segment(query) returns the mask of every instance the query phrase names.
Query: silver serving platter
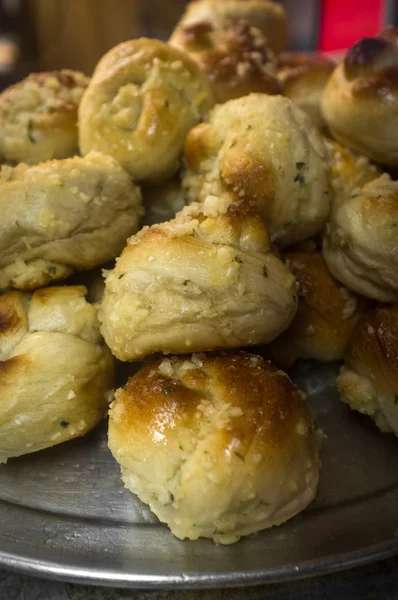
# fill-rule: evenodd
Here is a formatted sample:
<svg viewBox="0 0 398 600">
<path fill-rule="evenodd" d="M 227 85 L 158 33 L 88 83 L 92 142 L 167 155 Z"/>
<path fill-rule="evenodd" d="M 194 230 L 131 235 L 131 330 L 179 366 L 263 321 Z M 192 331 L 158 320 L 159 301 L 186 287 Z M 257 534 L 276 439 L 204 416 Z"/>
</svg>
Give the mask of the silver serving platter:
<svg viewBox="0 0 398 600">
<path fill-rule="evenodd" d="M 33 455 L 11 461 L 0 469 L 0 565 L 45 577 L 119 587 L 210 587 L 271 582 L 329 572 L 362 564 L 398 553 L 398 442 L 392 435 L 380 434 L 369 418 L 356 414 L 339 402 L 335 387 L 336 365 L 323 366 L 307 363 L 298 368 L 295 379 L 307 393 L 314 418 L 327 435 L 323 447 L 323 466 L 318 498 L 306 511 L 286 524 L 247 538 L 232 546 L 218 546 L 209 541 L 181 542 L 171 535 L 139 500 L 122 487 L 118 469 L 107 448 L 105 423 L 86 437 Z"/>
</svg>

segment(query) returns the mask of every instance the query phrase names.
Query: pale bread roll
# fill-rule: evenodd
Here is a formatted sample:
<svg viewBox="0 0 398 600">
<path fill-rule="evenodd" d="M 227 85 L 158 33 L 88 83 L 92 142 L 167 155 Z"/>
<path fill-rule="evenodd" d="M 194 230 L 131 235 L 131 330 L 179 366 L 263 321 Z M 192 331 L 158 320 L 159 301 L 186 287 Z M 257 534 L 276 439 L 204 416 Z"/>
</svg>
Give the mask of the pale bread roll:
<svg viewBox="0 0 398 600">
<path fill-rule="evenodd" d="M 0 296 L 0 464 L 8 459 L 44 449 L 85 434 L 93 428 L 105 414 L 113 385 L 113 360 L 100 335 L 96 309 L 85 300 L 86 288 L 82 286 L 42 288 L 32 295 L 19 292 L 11 292 Z"/>
</svg>

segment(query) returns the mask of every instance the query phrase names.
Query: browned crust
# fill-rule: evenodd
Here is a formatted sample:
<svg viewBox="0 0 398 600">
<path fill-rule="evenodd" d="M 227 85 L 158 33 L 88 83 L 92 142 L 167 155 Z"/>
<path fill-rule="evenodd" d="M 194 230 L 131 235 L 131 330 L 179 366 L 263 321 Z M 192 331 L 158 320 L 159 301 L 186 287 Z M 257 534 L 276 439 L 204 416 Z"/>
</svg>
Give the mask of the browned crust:
<svg viewBox="0 0 398 600">
<path fill-rule="evenodd" d="M 295 323 L 299 328 L 305 325 L 305 321 L 311 321 L 310 314 L 315 313 L 319 319 L 323 320 L 330 324 L 340 325 L 339 321 L 343 318 L 346 301 L 341 292 L 343 286 L 331 276 L 320 253 L 319 252 L 309 253 L 308 252 L 292 252 L 284 253 L 284 258 L 290 269 L 296 278 L 298 286 L 298 294 L 300 301 L 300 309 L 301 315 L 296 316 Z"/>
<path fill-rule="evenodd" d="M 22 304 L 24 295 L 20 292 L 13 291 L 0 296 L 0 336 L 9 335 L 20 329 L 25 325 L 25 313 L 17 308 L 22 308 Z"/>
<path fill-rule="evenodd" d="M 227 403 L 242 410 L 238 418 L 232 417 L 224 431 L 224 444 L 234 443 L 243 453 L 258 447 L 266 447 L 268 456 L 277 455 L 273 450 L 286 446 L 288 440 L 293 441 L 296 435 L 295 428 L 300 423 L 308 429 L 313 429 L 313 423 L 300 392 L 286 375 L 261 357 L 242 353 L 234 355 L 208 356 L 204 361 L 203 367 L 188 371 L 180 380 L 169 378 L 158 371 L 161 360 L 145 367 L 130 379 L 125 387 L 117 391 L 116 399 L 111 412 L 117 410 L 121 416 L 117 425 L 118 433 L 126 443 L 132 434 L 152 439 L 154 431 L 161 431 L 164 436 L 172 435 L 175 428 L 196 427 L 199 403 L 204 400 Z"/>
<path fill-rule="evenodd" d="M 369 98 L 374 99 L 375 97 L 384 100 L 398 102 L 398 64 L 386 68 L 376 74 L 363 77 L 353 81 L 351 91 L 352 95 L 364 99 Z"/>
<path fill-rule="evenodd" d="M 273 94 L 280 94 L 280 86 L 272 71 L 274 57 L 267 46 L 266 41 L 260 30 L 241 20 L 230 23 L 230 28 L 220 34 L 214 33 L 215 39 L 211 39 L 213 29 L 210 23 L 198 23 L 189 27 L 189 36 L 192 40 L 194 30 L 196 38 L 191 42 L 195 48 L 202 48 L 193 52 L 194 58 L 206 73 L 215 87 L 216 101 L 222 102 L 254 92 Z"/>
<path fill-rule="evenodd" d="M 0 111 L 6 114 L 8 110 L 8 105 L 13 102 L 10 97 L 15 89 L 22 88 L 27 82 L 34 81 L 40 87 L 44 86 L 47 80 L 55 78 L 59 81 L 60 85 L 66 88 L 71 89 L 76 86 L 82 87 L 83 77 L 81 73 L 82 81 L 76 79 L 72 71 L 62 70 L 58 71 L 32 73 L 23 80 L 7 88 L 0 96 Z M 58 99 L 56 108 L 54 112 L 44 113 L 32 114 L 32 120 L 35 121 L 37 119 L 42 120 L 45 116 L 46 122 L 51 127 L 63 114 L 63 118 L 68 117 L 76 119 L 77 111 L 78 107 L 77 103 L 72 100 L 64 100 Z M 89 80 L 87 79 L 84 86 L 88 85 Z"/>
<path fill-rule="evenodd" d="M 347 317 L 347 298 L 344 293 L 344 287 L 330 275 L 321 253 L 290 252 L 283 255 L 285 259 L 296 278 L 298 287 L 299 305 L 297 314 L 289 330 L 289 334 L 300 339 L 310 338 L 315 335 L 320 336 L 325 335 L 325 343 L 330 346 L 344 344 L 344 339 L 347 341 L 356 321 L 363 312 L 368 302 L 352 293 L 353 300 L 357 302 L 355 309 L 351 316 Z"/>
<path fill-rule="evenodd" d="M 184 151 L 184 159 L 188 167 L 195 170 L 199 168 L 202 162 L 212 155 L 216 155 L 219 149 L 219 142 L 213 134 L 213 126 L 206 123 L 202 123 L 192 128 L 188 133 L 185 140 Z"/>
<path fill-rule="evenodd" d="M 375 214 L 382 215 L 387 215 L 391 221 L 398 218 L 398 193 L 390 192 L 387 194 L 372 195 L 368 194 L 364 191 L 362 206 L 363 213 L 370 222 L 375 219 Z"/>
<path fill-rule="evenodd" d="M 38 300 L 40 303 L 45 304 L 50 301 L 51 301 L 54 296 L 61 299 L 61 295 L 68 296 L 75 298 L 77 293 L 85 297 L 87 293 L 87 288 L 82 285 L 79 286 L 56 286 L 45 288 L 41 288 L 35 291 L 32 296 L 32 301 Z"/>
<path fill-rule="evenodd" d="M 389 390 L 390 388 L 397 389 L 398 385 L 398 306 L 380 306 L 363 317 L 358 323 L 353 332 L 350 345 L 346 355 L 345 366 L 359 372 L 373 374 L 379 388 Z"/>
<path fill-rule="evenodd" d="M 212 45 L 211 37 L 209 35 L 214 31 L 214 27 L 210 20 L 203 21 L 198 21 L 194 23 L 182 26 L 180 31 L 181 41 L 184 46 L 186 46 L 187 51 L 203 50 L 205 48 L 210 48 Z"/>
<path fill-rule="evenodd" d="M 395 138 L 395 131 L 398 118 L 398 45 L 380 37 L 378 38 L 365 38 L 353 46 L 348 52 L 345 60 L 337 66 L 327 83 L 322 100 L 322 110 L 330 130 L 339 142 L 363 153 L 371 159 L 383 164 L 395 165 L 397 161 L 397 146 Z"/>
<path fill-rule="evenodd" d="M 275 193 L 276 182 L 275 181 L 275 174 L 271 164 L 267 165 L 265 156 L 262 164 L 251 158 L 249 154 L 244 152 L 245 140 L 237 141 L 235 146 L 229 149 L 222 164 L 220 174 L 223 185 L 232 192 L 236 199 L 243 198 L 247 201 L 261 202 L 261 212 L 262 216 L 271 215 L 272 209 L 272 203 Z"/>
<path fill-rule="evenodd" d="M 335 62 L 328 58 L 317 54 L 301 52 L 284 52 L 278 58 L 278 77 L 283 86 L 283 90 L 286 92 L 297 83 L 303 80 L 313 81 L 314 85 L 318 85 L 323 82 L 325 83 L 336 66 Z"/>
<path fill-rule="evenodd" d="M 288 37 L 288 30 L 286 13 L 283 7 L 278 3 L 265 0 L 200 0 L 190 2 L 180 22 L 171 37 L 171 43 L 178 45 L 184 45 L 186 39 L 183 31 L 187 22 L 196 24 L 194 20 L 204 22 L 210 22 L 220 30 L 227 29 L 230 22 L 234 20 L 243 19 L 250 25 L 258 28 L 267 39 L 272 50 L 279 53 L 285 45 Z M 193 31 L 196 35 L 195 24 L 188 34 Z M 202 24 L 199 29 L 199 33 L 204 33 Z"/>
<path fill-rule="evenodd" d="M 220 169 L 220 178 L 223 185 L 233 196 L 237 200 L 241 199 L 247 202 L 253 201 L 255 202 L 262 201 L 262 215 L 271 214 L 272 210 L 272 202 L 275 192 L 275 176 L 272 164 L 266 165 L 265 155 L 261 164 L 257 160 L 253 159 L 247 149 L 247 136 L 242 138 L 238 137 L 230 142 L 230 146 L 224 156 Z M 210 124 L 200 124 L 191 130 L 188 134 L 185 142 L 184 157 L 187 165 L 190 169 L 197 170 L 203 162 L 218 152 L 220 148 L 220 141 L 214 133 L 214 127 Z"/>
<path fill-rule="evenodd" d="M 370 307 L 370 302 L 349 291 L 331 276 L 321 254 L 317 252 L 293 251 L 283 255 L 287 265 L 296 278 L 298 291 L 298 310 L 289 328 L 273 343 L 263 348 L 261 354 L 270 358 L 283 368 L 291 367 L 298 358 L 310 358 L 323 361 L 339 360 L 343 359 L 348 342 L 355 326 L 359 319 Z"/>
<path fill-rule="evenodd" d="M 22 373 L 26 370 L 30 363 L 26 355 L 18 355 L 4 361 L 0 361 L 0 386 L 10 386 L 11 384 L 15 386 Z"/>
<path fill-rule="evenodd" d="M 398 86 L 398 48 L 396 44 L 391 42 L 392 31 L 385 33 L 386 37 L 383 37 L 383 32 L 379 37 L 373 38 L 364 38 L 352 46 L 347 53 L 343 65 L 344 74 L 348 82 L 352 82 L 351 91 L 351 95 L 363 98 L 372 97 L 384 98 L 391 102 L 392 98 L 397 102 Z"/>
<path fill-rule="evenodd" d="M 344 67 L 345 73 L 348 78 L 355 77 L 361 74 L 367 74 L 369 71 L 372 72 L 375 66 L 382 63 L 382 57 L 388 50 L 390 45 L 386 40 L 375 38 L 363 38 L 352 46 L 348 51 L 344 60 Z"/>
<path fill-rule="evenodd" d="M 381 39 L 385 40 L 394 45 L 398 45 L 398 28 L 393 25 L 388 25 L 383 31 L 379 33 L 377 37 Z"/>
</svg>

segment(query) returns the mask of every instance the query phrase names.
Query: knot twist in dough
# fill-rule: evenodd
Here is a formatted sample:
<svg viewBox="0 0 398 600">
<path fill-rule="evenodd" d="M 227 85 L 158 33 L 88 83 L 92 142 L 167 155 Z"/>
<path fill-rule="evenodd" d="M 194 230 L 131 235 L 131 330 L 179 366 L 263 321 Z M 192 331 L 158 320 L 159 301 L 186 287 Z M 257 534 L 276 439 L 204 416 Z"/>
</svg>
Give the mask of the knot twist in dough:
<svg viewBox="0 0 398 600">
<path fill-rule="evenodd" d="M 79 133 L 80 149 L 83 155 L 94 149 L 114 157 L 136 180 L 149 181 L 164 179 L 174 174 L 178 169 L 186 133 L 201 120 L 213 103 L 212 92 L 208 80 L 188 54 L 161 41 L 144 38 L 125 42 L 112 49 L 99 61 L 79 108 Z"/>
</svg>

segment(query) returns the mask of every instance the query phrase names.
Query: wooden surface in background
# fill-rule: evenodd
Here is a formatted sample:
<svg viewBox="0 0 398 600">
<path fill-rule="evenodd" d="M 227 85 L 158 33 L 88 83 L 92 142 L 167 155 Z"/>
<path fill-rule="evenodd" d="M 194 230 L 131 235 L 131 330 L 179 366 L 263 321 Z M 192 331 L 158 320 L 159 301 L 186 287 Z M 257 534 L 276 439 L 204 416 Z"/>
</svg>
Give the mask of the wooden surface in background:
<svg viewBox="0 0 398 600">
<path fill-rule="evenodd" d="M 99 59 L 105 52 L 118 43 L 125 40 L 143 36 L 156 37 L 167 39 L 183 10 L 185 4 L 184 0 L 28 0 L 26 5 L 27 9 L 27 23 L 34 40 L 37 70 L 50 70 L 64 67 L 81 70 L 87 74 L 91 73 Z"/>
</svg>

